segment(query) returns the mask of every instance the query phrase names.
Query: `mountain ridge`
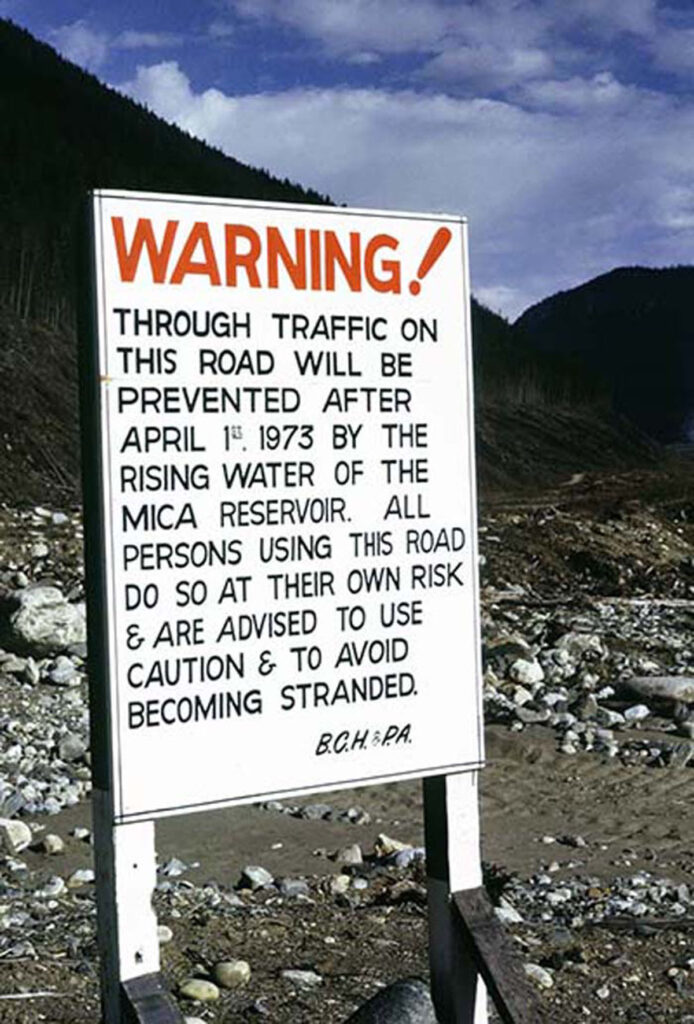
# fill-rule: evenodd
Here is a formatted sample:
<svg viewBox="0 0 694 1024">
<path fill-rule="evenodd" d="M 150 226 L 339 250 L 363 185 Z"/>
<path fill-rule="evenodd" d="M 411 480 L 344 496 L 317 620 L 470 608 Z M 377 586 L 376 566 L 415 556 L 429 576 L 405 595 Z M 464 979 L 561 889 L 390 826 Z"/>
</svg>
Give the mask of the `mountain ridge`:
<svg viewBox="0 0 694 1024">
<path fill-rule="evenodd" d="M 649 268 L 636 266 L 615 268 L 572 289 L 556 293 L 526 310 L 513 324 L 511 330 L 516 343 L 524 350 L 551 356 L 561 352 L 563 357 L 575 359 L 592 373 L 604 380 L 613 407 L 660 443 L 674 443 L 689 440 L 694 436 L 694 331 L 690 312 L 691 296 L 694 292 L 694 267 Z"/>
</svg>

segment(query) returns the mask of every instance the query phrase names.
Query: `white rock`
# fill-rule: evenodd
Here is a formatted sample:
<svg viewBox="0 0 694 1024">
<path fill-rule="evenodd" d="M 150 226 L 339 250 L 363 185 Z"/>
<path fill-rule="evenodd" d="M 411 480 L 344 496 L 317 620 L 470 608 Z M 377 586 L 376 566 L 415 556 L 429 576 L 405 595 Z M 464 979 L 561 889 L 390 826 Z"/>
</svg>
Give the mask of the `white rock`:
<svg viewBox="0 0 694 1024">
<path fill-rule="evenodd" d="M 511 678 L 515 681 L 523 685 L 532 685 L 544 681 L 544 671 L 541 665 L 535 660 L 529 660 L 522 658 L 518 658 L 511 666 L 509 672 Z"/>
<path fill-rule="evenodd" d="M 27 651 L 37 657 L 54 655 L 72 644 L 86 643 L 86 618 L 84 605 L 68 603 L 58 588 L 47 585 L 26 588 L 16 593 L 19 608 L 9 617 L 9 643 L 21 651 Z"/>
<path fill-rule="evenodd" d="M 218 987 L 213 983 L 204 979 L 194 978 L 190 978 L 183 981 L 179 986 L 179 993 L 185 998 L 197 1001 L 205 1002 L 217 1000 L 220 994 Z"/>
<path fill-rule="evenodd" d="M 526 976 L 541 988 L 550 989 L 554 984 L 553 976 L 545 969 L 539 965 L 534 963 L 525 963 L 524 968 Z"/>
<path fill-rule="evenodd" d="M 82 868 L 74 871 L 67 879 L 67 886 L 70 888 L 76 888 L 86 884 L 94 882 L 95 875 L 93 869 L 89 868 Z"/>
<path fill-rule="evenodd" d="M 611 728 L 625 724 L 625 717 L 619 712 L 603 707 L 598 707 L 596 715 L 596 720 L 600 726 Z"/>
<path fill-rule="evenodd" d="M 38 889 L 35 894 L 38 898 L 52 899 L 65 893 L 67 888 L 64 880 L 59 876 L 52 876 L 45 884 L 42 888 Z"/>
<path fill-rule="evenodd" d="M 410 849 L 412 844 L 404 843 L 381 832 L 378 836 L 374 848 L 378 856 L 384 857 L 397 852 Z"/>
<path fill-rule="evenodd" d="M 286 969 L 281 972 L 281 977 L 299 988 L 308 989 L 316 987 L 323 984 L 323 978 L 313 971 L 308 970 L 290 969 Z"/>
<path fill-rule="evenodd" d="M 519 685 L 514 688 L 513 695 L 513 701 L 516 706 L 521 706 L 527 703 L 533 699 L 533 694 L 523 686 Z"/>
<path fill-rule="evenodd" d="M 338 864 L 344 864 L 359 865 L 363 863 L 363 856 L 361 848 L 359 844 L 352 844 L 342 848 L 337 853 L 335 859 Z"/>
<path fill-rule="evenodd" d="M 242 887 L 254 890 L 267 886 L 272 885 L 274 880 L 271 873 L 261 866 L 257 865 L 248 865 L 243 868 L 241 878 L 241 883 Z"/>
<path fill-rule="evenodd" d="M 33 838 L 31 830 L 27 824 L 22 821 L 15 819 L 0 818 L 0 849 L 10 855 L 16 854 L 27 848 L 31 843 Z"/>
<path fill-rule="evenodd" d="M 63 853 L 65 849 L 65 844 L 61 837 L 52 833 L 47 833 L 41 840 L 40 847 L 43 852 L 49 855 L 55 855 Z"/>
<path fill-rule="evenodd" d="M 244 986 L 250 981 L 251 975 L 251 968 L 247 961 L 243 960 L 231 960 L 229 961 L 223 961 L 217 964 L 214 969 L 214 978 L 216 983 L 221 987 L 227 989 L 235 989 Z"/>
<path fill-rule="evenodd" d="M 511 924 L 522 923 L 523 917 L 513 905 L 505 898 L 501 897 L 498 904 L 494 909 L 495 914 L 499 920 L 506 924 Z"/>
<path fill-rule="evenodd" d="M 330 883 L 330 891 L 332 895 L 344 895 L 349 890 L 351 883 L 351 879 L 350 875 L 340 874 L 331 878 Z"/>
<path fill-rule="evenodd" d="M 643 721 L 651 715 L 650 709 L 645 704 L 637 704 L 624 710 L 624 715 L 625 721 L 631 724 Z"/>
<path fill-rule="evenodd" d="M 607 652 L 599 635 L 574 632 L 569 632 L 561 637 L 556 644 L 557 648 L 565 650 L 574 658 L 581 658 L 587 656 L 602 658 Z"/>
</svg>

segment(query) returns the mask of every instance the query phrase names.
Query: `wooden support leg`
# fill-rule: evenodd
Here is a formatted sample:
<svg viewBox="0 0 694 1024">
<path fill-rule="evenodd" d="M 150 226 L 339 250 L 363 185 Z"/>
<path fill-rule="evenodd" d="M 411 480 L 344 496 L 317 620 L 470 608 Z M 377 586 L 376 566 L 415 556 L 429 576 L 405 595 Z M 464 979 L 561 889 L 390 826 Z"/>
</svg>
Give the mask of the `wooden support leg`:
<svg viewBox="0 0 694 1024">
<path fill-rule="evenodd" d="M 473 960 L 465 946 L 456 911 L 451 899 L 453 893 L 461 890 L 476 889 L 482 884 L 478 795 L 478 771 L 424 779 L 424 810 L 428 884 L 431 986 L 432 996 L 439 1024 L 488 1024 L 486 991 Z"/>
<path fill-rule="evenodd" d="M 152 905 L 152 895 L 156 882 L 156 869 L 153 821 L 113 826 L 109 794 L 95 789 L 93 793 L 93 810 L 99 947 L 101 968 L 103 1016 L 103 1024 L 182 1024 L 183 1018 L 161 981 L 156 919 Z"/>
</svg>

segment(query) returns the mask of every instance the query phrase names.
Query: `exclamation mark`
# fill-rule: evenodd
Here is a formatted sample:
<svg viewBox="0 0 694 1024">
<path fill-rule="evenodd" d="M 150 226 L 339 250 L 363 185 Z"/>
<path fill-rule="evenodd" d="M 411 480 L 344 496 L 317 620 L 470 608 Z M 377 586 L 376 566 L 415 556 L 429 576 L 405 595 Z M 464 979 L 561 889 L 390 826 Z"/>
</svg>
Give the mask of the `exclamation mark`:
<svg viewBox="0 0 694 1024">
<path fill-rule="evenodd" d="M 449 228 L 443 227 L 438 229 L 427 249 L 418 269 L 417 274 L 417 280 L 410 281 L 409 290 L 412 295 L 418 295 L 421 290 L 421 286 L 420 282 L 426 276 L 445 250 L 453 236 Z"/>
</svg>

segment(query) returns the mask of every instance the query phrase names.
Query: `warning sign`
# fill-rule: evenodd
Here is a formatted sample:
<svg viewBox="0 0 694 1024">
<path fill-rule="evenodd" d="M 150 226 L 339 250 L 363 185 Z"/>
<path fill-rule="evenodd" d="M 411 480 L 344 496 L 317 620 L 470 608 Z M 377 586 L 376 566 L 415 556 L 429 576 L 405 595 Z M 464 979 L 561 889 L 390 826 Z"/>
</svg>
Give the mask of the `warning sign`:
<svg viewBox="0 0 694 1024">
<path fill-rule="evenodd" d="M 97 486 L 87 510 L 101 526 L 92 547 L 93 579 L 102 574 L 90 627 L 101 638 L 103 691 L 95 687 L 92 713 L 104 720 L 102 752 L 119 822 L 299 792 L 476 768 L 482 759 L 479 679 L 473 443 L 465 224 L 456 218 L 103 191 L 93 195 L 95 337 L 91 370 L 92 412 L 85 420 L 99 449 Z M 98 623 L 93 618 L 98 599 L 105 605 Z"/>
</svg>

